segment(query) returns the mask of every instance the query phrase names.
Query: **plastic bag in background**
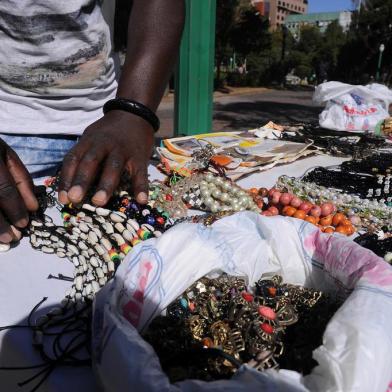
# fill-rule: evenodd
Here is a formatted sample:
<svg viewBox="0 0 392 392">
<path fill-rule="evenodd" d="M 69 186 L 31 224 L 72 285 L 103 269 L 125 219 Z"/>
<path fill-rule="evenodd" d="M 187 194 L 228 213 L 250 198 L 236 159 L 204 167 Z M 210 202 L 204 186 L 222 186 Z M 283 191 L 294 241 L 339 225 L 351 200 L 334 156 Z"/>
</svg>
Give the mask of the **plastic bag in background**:
<svg viewBox="0 0 392 392">
<path fill-rule="evenodd" d="M 321 84 L 317 87 L 313 98 L 314 102 L 321 105 L 326 105 L 324 111 L 320 114 L 319 119 L 320 126 L 324 128 L 341 131 L 354 131 L 359 132 L 374 131 L 378 122 L 389 117 L 389 106 L 392 102 L 392 93 L 386 86 L 379 84 L 372 84 L 367 86 L 351 85 L 332 81 Z"/>
<path fill-rule="evenodd" d="M 385 392 L 392 377 L 392 267 L 369 251 L 343 236 L 331 236 L 322 233 L 311 224 L 295 219 L 280 217 L 265 217 L 249 212 L 243 212 L 220 220 L 209 227 L 198 224 L 183 223 L 171 229 L 158 239 L 152 239 L 138 245 L 127 257 L 118 269 L 115 279 L 98 294 L 95 304 L 93 332 L 93 362 L 96 373 L 106 391 L 120 392 L 131 389 L 137 391 L 286 391 L 376 391 Z M 323 345 L 313 352 L 318 365 L 309 376 L 303 377 L 297 373 L 283 370 L 258 373 L 244 364 L 232 379 L 209 382 L 188 380 L 172 385 L 161 369 L 158 359 L 151 346 L 138 334 L 175 299 L 198 279 L 208 274 L 212 277 L 223 272 L 247 278 L 250 286 L 264 274 L 281 274 L 285 282 L 312 287 L 347 299 L 329 323 L 323 337 Z"/>
</svg>

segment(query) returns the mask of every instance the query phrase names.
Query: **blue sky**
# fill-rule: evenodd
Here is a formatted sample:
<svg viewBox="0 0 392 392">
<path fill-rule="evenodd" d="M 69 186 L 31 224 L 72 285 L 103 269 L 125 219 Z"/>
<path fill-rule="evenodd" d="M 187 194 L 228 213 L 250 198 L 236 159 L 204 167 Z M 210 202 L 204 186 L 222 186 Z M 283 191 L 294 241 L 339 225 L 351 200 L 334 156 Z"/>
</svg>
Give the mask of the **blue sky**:
<svg viewBox="0 0 392 392">
<path fill-rule="evenodd" d="M 352 8 L 352 4 L 351 0 L 309 0 L 309 7 L 308 12 L 323 12 L 338 11 L 350 9 Z"/>
</svg>

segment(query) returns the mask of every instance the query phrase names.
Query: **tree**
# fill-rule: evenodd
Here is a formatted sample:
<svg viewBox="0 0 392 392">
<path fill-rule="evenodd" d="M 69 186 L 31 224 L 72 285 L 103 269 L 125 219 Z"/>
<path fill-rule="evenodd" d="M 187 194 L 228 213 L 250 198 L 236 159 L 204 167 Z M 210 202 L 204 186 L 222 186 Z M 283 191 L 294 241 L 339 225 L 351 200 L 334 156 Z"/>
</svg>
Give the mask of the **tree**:
<svg viewBox="0 0 392 392">
<path fill-rule="evenodd" d="M 376 74 L 379 55 L 379 48 L 381 44 L 385 44 L 384 61 L 384 66 L 383 71 L 389 72 L 388 79 L 392 78 L 389 68 L 392 58 L 392 0 L 368 0 L 362 2 L 362 6 L 360 10 L 354 13 L 347 44 L 343 47 L 340 53 L 339 60 L 340 78 L 355 82 L 361 81 L 364 75 L 373 76 Z"/>
<path fill-rule="evenodd" d="M 340 53 L 347 40 L 346 35 L 337 21 L 335 21 L 327 27 L 325 34 L 324 32 L 321 44 L 314 57 L 313 61 L 313 65 L 316 70 L 320 80 L 327 79 L 332 77 L 335 78 L 336 74 L 336 70 Z M 326 73 L 325 77 L 323 77 L 322 73 Z"/>
<path fill-rule="evenodd" d="M 261 18 L 259 14 L 255 12 L 254 8 L 242 10 L 239 16 L 239 18 L 230 35 L 230 41 L 235 51 L 245 58 L 251 53 L 259 53 L 264 50 L 270 48 L 271 44 L 271 36 L 269 32 L 269 21 L 265 18 Z"/>
<path fill-rule="evenodd" d="M 236 22 L 237 8 L 239 5 L 239 0 L 217 0 L 217 10 L 216 33 L 216 50 L 215 54 L 217 71 L 217 78 L 218 82 L 220 81 L 221 69 L 223 61 L 228 56 L 232 53 L 232 49 L 230 45 L 231 33 L 234 26 Z"/>
<path fill-rule="evenodd" d="M 286 63 L 286 67 L 287 71 L 294 69 L 297 76 L 301 78 L 309 77 L 313 74 L 315 69 L 317 69 L 319 50 L 323 43 L 324 37 L 317 27 L 311 26 L 303 26 L 300 33 L 300 38 L 298 42 L 294 44 L 292 49 L 289 53 Z"/>
</svg>

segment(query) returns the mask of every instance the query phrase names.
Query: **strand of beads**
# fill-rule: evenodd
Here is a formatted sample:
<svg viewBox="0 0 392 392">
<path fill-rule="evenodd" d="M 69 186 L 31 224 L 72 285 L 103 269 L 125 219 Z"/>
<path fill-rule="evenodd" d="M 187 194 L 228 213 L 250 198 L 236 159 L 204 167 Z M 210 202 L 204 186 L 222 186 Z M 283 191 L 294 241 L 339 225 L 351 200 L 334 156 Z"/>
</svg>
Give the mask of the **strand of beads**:
<svg viewBox="0 0 392 392">
<path fill-rule="evenodd" d="M 336 191 L 318 185 L 313 183 L 307 183 L 303 182 L 299 179 L 286 176 L 281 176 L 278 180 L 276 186 L 278 188 L 294 194 L 299 197 L 315 203 L 321 204 L 328 201 L 332 201 L 337 208 L 350 216 L 355 215 L 361 217 L 361 225 L 370 232 L 376 232 L 382 229 L 385 231 L 392 231 L 392 208 L 382 202 L 376 201 L 371 201 L 367 199 L 361 199 L 358 195 L 342 194 Z"/>
<path fill-rule="evenodd" d="M 341 234 L 350 236 L 356 232 L 361 223 L 361 219 L 355 215 L 348 216 L 341 212 L 337 212 L 336 208 L 331 202 L 326 202 L 320 205 L 314 204 L 299 198 L 292 193 L 282 192 L 274 188 L 268 190 L 264 188 L 259 189 L 253 188 L 248 191 L 259 205 L 264 208 L 262 215 L 267 216 L 274 216 L 279 214 L 286 216 L 304 220 L 317 226 L 322 231 L 328 233 L 336 232 Z M 268 201 L 264 200 L 268 197 Z"/>
<path fill-rule="evenodd" d="M 386 203 L 392 203 L 392 195 L 390 191 L 390 180 L 392 177 L 390 174 L 385 175 L 377 174 L 377 175 L 365 173 L 365 174 L 334 169 L 320 167 L 314 169 L 301 179 L 306 182 L 315 183 L 320 186 L 324 186 L 328 188 L 333 188 L 343 193 L 355 195 L 364 198 L 372 200 L 377 200 Z"/>
<path fill-rule="evenodd" d="M 56 227 L 52 222 L 32 221 L 30 240 L 32 246 L 46 253 L 55 253 L 58 257 L 68 257 L 75 266 L 73 285 L 67 295 L 70 299 L 82 300 L 86 298 L 91 300 L 95 294 L 113 275 L 120 262 L 133 247 L 141 241 L 154 237 L 159 237 L 171 224 L 167 218 L 149 206 L 141 206 L 131 200 L 128 194 L 122 193 L 115 203 L 121 211 L 112 210 L 105 208 L 97 208 L 89 204 L 85 204 L 79 209 L 65 207 L 62 212 L 65 227 Z"/>
<path fill-rule="evenodd" d="M 122 192 L 105 208 L 97 208 L 87 203 L 78 208 L 67 206 L 62 209 L 64 227 L 55 225 L 50 218 L 44 215 L 40 218 L 34 217 L 31 222 L 30 233 L 30 243 L 35 249 L 69 259 L 75 267 L 74 276 L 70 278 L 59 275 L 58 279 L 72 282 L 70 289 L 66 292 L 65 299 L 58 305 L 45 314 L 32 321 L 37 306 L 27 321 L 33 332 L 33 345 L 47 364 L 50 372 L 57 365 L 77 366 L 90 364 L 91 306 L 94 296 L 113 276 L 118 265 L 130 250 L 141 241 L 154 237 L 158 237 L 174 223 L 163 213 L 149 205 L 142 206 L 132 199 L 127 192 Z"/>
<path fill-rule="evenodd" d="M 177 219 L 186 217 L 188 209 L 195 209 L 214 213 L 221 212 L 235 212 L 247 210 L 261 212 L 260 208 L 256 204 L 246 191 L 231 181 L 211 173 L 195 173 L 190 177 L 182 179 L 170 187 L 161 184 L 157 184 L 153 194 L 157 206 L 166 211 L 169 211 L 172 216 Z"/>
<path fill-rule="evenodd" d="M 200 183 L 200 195 L 204 205 L 213 213 L 224 211 L 236 211 L 234 212 L 249 210 L 260 212 L 260 209 L 246 191 L 232 182 L 209 173 L 204 176 Z"/>
</svg>

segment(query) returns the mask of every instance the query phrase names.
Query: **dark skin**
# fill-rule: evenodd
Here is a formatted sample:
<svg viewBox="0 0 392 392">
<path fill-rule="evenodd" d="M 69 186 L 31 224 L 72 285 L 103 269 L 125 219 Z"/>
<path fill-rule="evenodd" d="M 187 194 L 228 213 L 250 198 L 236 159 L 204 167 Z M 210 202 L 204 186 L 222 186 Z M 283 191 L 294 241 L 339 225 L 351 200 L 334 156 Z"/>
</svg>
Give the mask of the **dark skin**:
<svg viewBox="0 0 392 392">
<path fill-rule="evenodd" d="M 148 199 L 148 188 L 147 169 L 154 143 L 154 133 L 150 124 L 138 116 L 123 111 L 111 111 L 87 128 L 76 145 L 65 157 L 61 174 L 59 190 L 59 201 L 64 204 L 71 202 L 77 203 L 82 201 L 93 182 L 98 183 L 98 188 L 92 200 L 98 207 L 107 203 L 119 183 L 121 174 L 126 170 L 131 176 L 134 193 L 139 203 L 146 203 Z M 176 61 L 184 22 L 185 11 L 184 0 L 133 0 L 133 6 L 129 22 L 127 55 L 118 87 L 117 96 L 139 102 L 156 111 Z M 33 192 L 33 183 L 26 169 L 13 150 L 0 140 L 0 242 L 9 243 L 19 238 L 18 230 L 28 225 L 29 212 L 37 210 L 38 204 Z"/>
</svg>

